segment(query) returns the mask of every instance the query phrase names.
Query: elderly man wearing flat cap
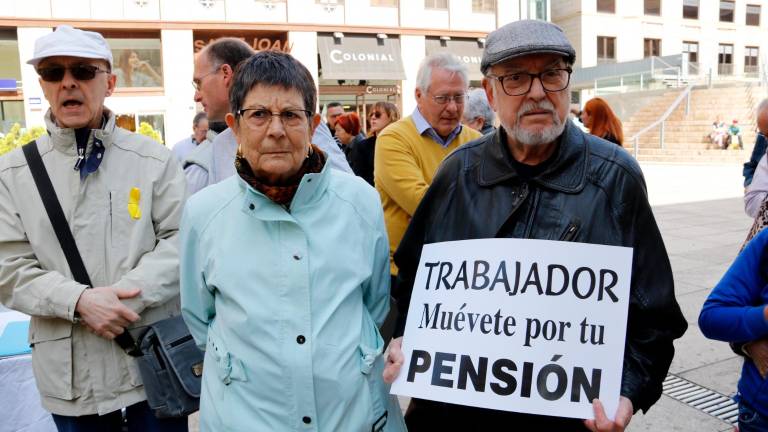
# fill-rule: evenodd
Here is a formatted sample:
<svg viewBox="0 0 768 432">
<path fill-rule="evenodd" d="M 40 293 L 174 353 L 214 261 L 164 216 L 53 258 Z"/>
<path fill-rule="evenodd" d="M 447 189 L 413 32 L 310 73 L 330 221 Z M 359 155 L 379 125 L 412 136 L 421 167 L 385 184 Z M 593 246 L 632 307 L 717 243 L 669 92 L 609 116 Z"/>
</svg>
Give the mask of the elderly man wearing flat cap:
<svg viewBox="0 0 768 432">
<path fill-rule="evenodd" d="M 576 53 L 559 26 L 539 21 L 517 21 L 489 33 L 481 64 L 484 90 L 502 125 L 496 132 L 462 146 L 447 157 L 416 212 L 394 258 L 400 270 L 401 295 L 397 303 L 402 312 L 396 333 L 401 335 L 423 244 L 455 240 L 487 238 L 524 238 L 569 241 L 628 247 L 633 248 L 632 275 L 620 402 L 613 422 L 608 419 L 599 400 L 593 401 L 595 420 L 582 420 L 506 412 L 418 399 L 412 400 L 406 419 L 410 431 L 455 429 L 459 425 L 469 425 L 475 430 L 622 431 L 637 410 L 648 410 L 658 399 L 674 353 L 673 340 L 680 337 L 688 327 L 674 296 L 673 278 L 667 253 L 647 199 L 646 187 L 640 168 L 625 150 L 594 136 L 585 134 L 567 120 L 569 105 L 569 80 Z M 404 358 L 397 338 L 392 344 L 385 379 L 393 380 Z"/>
<path fill-rule="evenodd" d="M 53 202 L 58 201 L 66 219 L 64 230 L 54 230 L 22 149 L 15 150 L 0 158 L 0 303 L 31 316 L 29 339 L 32 350 L 32 364 L 43 406 L 52 413 L 59 431 L 122 431 L 123 424 L 121 410 L 125 407 L 129 431 L 187 431 L 187 418 L 159 420 L 150 412 L 135 359 L 124 352 L 113 339 L 129 329 L 180 314 L 177 235 L 185 194 L 185 176 L 168 149 L 148 138 L 115 126 L 115 115 L 104 106 L 104 99 L 113 93 L 116 77 L 111 73 L 112 54 L 104 38 L 99 34 L 62 26 L 35 41 L 34 58 L 28 61 L 38 72 L 42 89 L 50 107 L 45 116 L 47 134 L 27 146 L 36 146 L 55 192 Z M 65 255 L 56 236 L 69 228 L 92 286 L 77 282 L 68 263 L 73 254 Z"/>
</svg>

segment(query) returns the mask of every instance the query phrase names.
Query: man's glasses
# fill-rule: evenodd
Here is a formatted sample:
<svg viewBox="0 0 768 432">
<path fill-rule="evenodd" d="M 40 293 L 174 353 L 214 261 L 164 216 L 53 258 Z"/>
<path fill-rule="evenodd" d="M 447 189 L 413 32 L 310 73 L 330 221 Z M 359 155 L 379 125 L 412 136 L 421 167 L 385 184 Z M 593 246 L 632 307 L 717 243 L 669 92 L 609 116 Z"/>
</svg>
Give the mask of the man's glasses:
<svg viewBox="0 0 768 432">
<path fill-rule="evenodd" d="M 98 72 L 109 73 L 109 71 L 101 69 L 97 66 L 86 64 L 76 64 L 71 66 L 54 65 L 52 66 L 38 68 L 37 72 L 44 82 L 58 82 L 62 81 L 67 70 L 68 70 L 75 79 L 81 81 L 93 80 Z"/>
<path fill-rule="evenodd" d="M 572 68 L 557 68 L 546 70 L 537 74 L 520 72 L 501 76 L 488 75 L 488 77 L 499 81 L 504 92 L 510 96 L 520 96 L 528 93 L 531 89 L 535 78 L 539 79 L 543 88 L 547 92 L 556 92 L 561 91 L 568 87 L 569 82 L 572 71 Z"/>
<path fill-rule="evenodd" d="M 243 119 L 251 128 L 256 129 L 264 127 L 271 123 L 273 117 L 279 117 L 284 127 L 289 128 L 293 128 L 301 126 L 305 124 L 312 114 L 310 111 L 297 109 L 293 110 L 286 110 L 276 113 L 266 109 L 258 108 L 244 108 L 237 111 L 235 114 Z"/>
<path fill-rule="evenodd" d="M 382 112 L 378 111 L 374 111 L 371 115 L 372 118 L 380 119 L 383 114 Z"/>
<path fill-rule="evenodd" d="M 442 105 L 448 104 L 451 101 L 455 102 L 458 105 L 464 104 L 466 96 L 465 94 L 458 94 L 456 95 L 442 95 L 432 96 L 432 98 L 437 104 Z"/>
<path fill-rule="evenodd" d="M 216 73 L 220 70 L 222 65 L 218 65 L 211 71 L 205 74 L 198 78 L 194 78 L 192 81 L 192 85 L 193 87 L 196 91 L 200 91 L 201 85 L 202 85 L 202 81 L 204 78 Z"/>
</svg>

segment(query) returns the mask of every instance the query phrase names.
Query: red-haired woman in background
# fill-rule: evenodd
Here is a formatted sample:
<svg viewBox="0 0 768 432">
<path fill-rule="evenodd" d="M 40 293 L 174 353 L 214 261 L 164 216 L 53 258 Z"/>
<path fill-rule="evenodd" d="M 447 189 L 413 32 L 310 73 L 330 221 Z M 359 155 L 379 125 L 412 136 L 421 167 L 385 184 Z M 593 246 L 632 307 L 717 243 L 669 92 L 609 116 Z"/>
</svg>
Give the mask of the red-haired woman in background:
<svg viewBox="0 0 768 432">
<path fill-rule="evenodd" d="M 586 103 L 583 109 L 580 117 L 583 124 L 589 129 L 591 134 L 605 139 L 621 146 L 624 138 L 621 122 L 604 99 L 598 98 L 593 98 Z"/>
<path fill-rule="evenodd" d="M 361 125 L 360 118 L 357 113 L 353 112 L 341 115 L 337 118 L 335 126 L 335 135 L 341 144 L 342 149 L 349 162 L 350 159 L 350 153 L 356 143 L 364 139 L 364 135 L 361 134 Z"/>
</svg>

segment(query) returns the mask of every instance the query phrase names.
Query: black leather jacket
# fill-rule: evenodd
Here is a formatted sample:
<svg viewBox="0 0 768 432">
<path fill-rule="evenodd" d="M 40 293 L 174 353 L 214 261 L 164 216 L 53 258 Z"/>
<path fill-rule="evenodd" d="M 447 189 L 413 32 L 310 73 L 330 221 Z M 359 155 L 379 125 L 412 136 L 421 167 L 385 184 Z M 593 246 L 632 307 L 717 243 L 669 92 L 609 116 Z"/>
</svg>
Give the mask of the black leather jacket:
<svg viewBox="0 0 768 432">
<path fill-rule="evenodd" d="M 568 122 L 559 142 L 559 146 L 548 167 L 540 174 L 529 180 L 521 179 L 512 165 L 503 128 L 461 147 L 446 158 L 416 212 L 394 257 L 399 269 L 398 327 L 395 335 L 402 335 L 414 279 L 423 245 L 443 241 L 484 238 L 525 238 L 572 241 L 634 248 L 631 288 L 621 394 L 631 400 L 635 410 L 646 410 L 659 399 L 674 352 L 673 341 L 685 332 L 687 324 L 675 299 L 673 277 L 667 253 L 648 201 L 643 175 L 636 161 L 621 147 L 583 132 Z"/>
</svg>

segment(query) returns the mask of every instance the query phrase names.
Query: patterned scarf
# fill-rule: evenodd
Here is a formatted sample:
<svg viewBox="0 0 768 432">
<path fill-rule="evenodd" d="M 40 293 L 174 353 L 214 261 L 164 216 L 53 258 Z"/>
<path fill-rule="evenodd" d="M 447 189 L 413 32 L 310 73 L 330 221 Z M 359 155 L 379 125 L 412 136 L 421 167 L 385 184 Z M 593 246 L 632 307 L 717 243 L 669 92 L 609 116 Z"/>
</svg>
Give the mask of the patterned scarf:
<svg viewBox="0 0 768 432">
<path fill-rule="evenodd" d="M 304 175 L 310 173 L 318 173 L 322 171 L 326 161 L 326 156 L 319 148 L 312 144 L 310 153 L 305 159 L 299 170 L 296 174 L 279 185 L 268 184 L 257 178 L 247 160 L 238 152 L 235 162 L 236 170 L 240 177 L 255 189 L 268 197 L 274 202 L 281 205 L 288 206 L 292 200 Z"/>
</svg>

